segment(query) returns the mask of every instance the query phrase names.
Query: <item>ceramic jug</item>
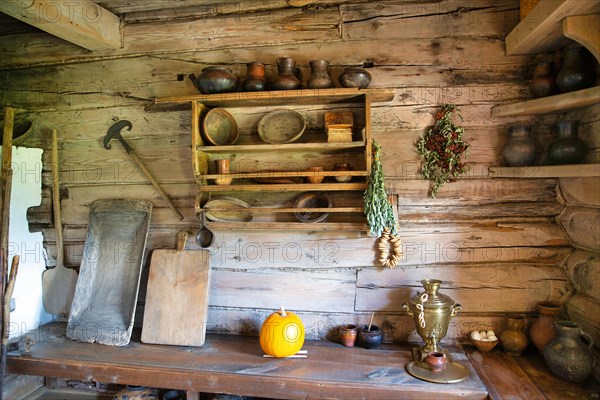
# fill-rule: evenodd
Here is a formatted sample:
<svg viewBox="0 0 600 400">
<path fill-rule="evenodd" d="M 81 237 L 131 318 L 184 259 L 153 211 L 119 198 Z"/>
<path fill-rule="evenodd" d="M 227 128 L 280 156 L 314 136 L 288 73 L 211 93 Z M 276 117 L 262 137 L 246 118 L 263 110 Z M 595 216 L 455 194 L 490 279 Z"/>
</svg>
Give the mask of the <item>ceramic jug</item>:
<svg viewBox="0 0 600 400">
<path fill-rule="evenodd" d="M 583 382 L 591 373 L 594 366 L 594 357 L 592 353 L 593 340 L 590 336 L 582 332 L 578 324 L 571 321 L 557 321 L 555 325 L 557 333 L 557 337 L 548 343 L 544 349 L 543 355 L 548 366 L 554 375 L 563 380 L 571 382 Z M 581 339 L 585 337 L 587 344 Z"/>
</svg>

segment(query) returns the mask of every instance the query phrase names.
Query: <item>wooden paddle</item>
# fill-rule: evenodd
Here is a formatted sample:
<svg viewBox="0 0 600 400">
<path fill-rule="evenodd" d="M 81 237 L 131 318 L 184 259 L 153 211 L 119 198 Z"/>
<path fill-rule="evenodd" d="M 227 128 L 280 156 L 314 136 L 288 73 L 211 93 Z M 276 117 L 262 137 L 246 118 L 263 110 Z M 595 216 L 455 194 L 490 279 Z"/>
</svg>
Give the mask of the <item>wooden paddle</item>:
<svg viewBox="0 0 600 400">
<path fill-rule="evenodd" d="M 42 275 L 42 286 L 43 302 L 45 309 L 48 313 L 56 315 L 65 314 L 69 314 L 75 290 L 78 275 L 75 270 L 64 267 L 63 262 L 63 231 L 61 217 L 59 182 L 58 150 L 57 145 L 57 133 L 55 129 L 52 129 L 52 202 L 53 206 L 56 249 L 56 267 L 45 271 Z"/>
<path fill-rule="evenodd" d="M 208 250 L 184 251 L 188 236 L 187 231 L 180 231 L 177 236 L 177 250 L 159 249 L 153 251 L 150 265 L 142 331 L 142 342 L 146 343 L 191 346 L 203 346 L 205 339 L 210 280 L 210 262 Z"/>
</svg>

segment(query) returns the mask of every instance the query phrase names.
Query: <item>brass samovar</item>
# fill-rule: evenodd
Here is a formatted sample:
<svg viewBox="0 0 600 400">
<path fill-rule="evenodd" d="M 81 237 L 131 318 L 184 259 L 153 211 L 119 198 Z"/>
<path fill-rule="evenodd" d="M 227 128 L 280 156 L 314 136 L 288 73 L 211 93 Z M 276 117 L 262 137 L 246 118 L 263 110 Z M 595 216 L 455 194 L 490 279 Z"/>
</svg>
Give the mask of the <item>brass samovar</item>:
<svg viewBox="0 0 600 400">
<path fill-rule="evenodd" d="M 418 293 L 410 298 L 409 303 L 402 303 L 402 309 L 414 318 L 417 332 L 425 341 L 425 345 L 421 347 L 415 347 L 413 350 L 413 358 L 419 362 L 424 360 L 428 353 L 433 352 L 438 352 L 447 353 L 440 347 L 440 342 L 446 335 L 450 320 L 462 309 L 461 305 L 456 303 L 448 296 L 438 293 L 441 284 L 440 280 L 427 279 L 421 281 L 425 291 Z"/>
</svg>

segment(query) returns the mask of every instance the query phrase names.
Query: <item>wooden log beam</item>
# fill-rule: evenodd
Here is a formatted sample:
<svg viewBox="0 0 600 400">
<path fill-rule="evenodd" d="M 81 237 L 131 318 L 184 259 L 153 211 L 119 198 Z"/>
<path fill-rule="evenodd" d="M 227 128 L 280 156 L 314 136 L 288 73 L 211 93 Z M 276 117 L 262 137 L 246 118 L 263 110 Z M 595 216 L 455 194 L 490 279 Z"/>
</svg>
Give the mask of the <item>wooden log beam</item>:
<svg viewBox="0 0 600 400">
<path fill-rule="evenodd" d="M 92 51 L 116 49 L 121 47 L 120 18 L 91 1 L 75 2 L 64 0 L 4 0 L 0 6 L 0 11 L 62 39 Z"/>
</svg>

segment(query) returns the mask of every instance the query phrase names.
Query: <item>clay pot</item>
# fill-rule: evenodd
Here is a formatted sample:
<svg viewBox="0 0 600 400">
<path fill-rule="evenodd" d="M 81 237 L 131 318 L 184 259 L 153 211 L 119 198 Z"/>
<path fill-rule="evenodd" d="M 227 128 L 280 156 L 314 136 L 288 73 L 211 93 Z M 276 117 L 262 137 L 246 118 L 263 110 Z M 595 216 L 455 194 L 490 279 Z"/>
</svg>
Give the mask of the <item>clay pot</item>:
<svg viewBox="0 0 600 400">
<path fill-rule="evenodd" d="M 531 138 L 531 128 L 527 126 L 513 126 L 508 128 L 508 140 L 502 151 L 503 157 L 507 165 L 512 167 L 523 166 L 529 166 L 534 163 L 536 155 L 536 147 L 534 142 Z"/>
<path fill-rule="evenodd" d="M 327 70 L 329 63 L 325 60 L 314 60 L 309 62 L 311 69 L 311 75 L 307 82 L 307 87 L 310 89 L 315 89 L 330 88 L 334 87 L 333 81 L 329 75 Z"/>
<path fill-rule="evenodd" d="M 537 303 L 536 307 L 538 312 L 538 318 L 529 326 L 529 334 L 532 342 L 536 347 L 540 353 L 542 353 L 546 344 L 555 338 L 557 334 L 553 323 L 558 319 L 562 308 L 559 303 L 550 301 L 543 301 Z"/>
<path fill-rule="evenodd" d="M 299 70 L 295 66 L 295 61 L 290 58 L 278 58 L 277 63 L 279 76 L 271 84 L 272 90 L 293 90 L 302 88 L 302 83 L 299 77 Z"/>
<path fill-rule="evenodd" d="M 216 169 L 216 173 L 221 175 L 221 177 L 215 179 L 215 183 L 218 185 L 228 185 L 232 183 L 232 178 L 229 174 L 230 160 L 228 159 L 219 159 L 214 161 Z"/>
<path fill-rule="evenodd" d="M 534 68 L 533 77 L 529 84 L 530 91 L 533 97 L 538 98 L 552 95 L 557 92 L 555 81 L 555 67 L 553 62 L 547 61 L 542 61 Z"/>
<path fill-rule="evenodd" d="M 425 361 L 433 372 L 439 372 L 445 369 L 447 363 L 447 359 L 444 353 L 438 352 L 431 352 L 426 355 Z"/>
<path fill-rule="evenodd" d="M 251 62 L 246 64 L 247 68 L 247 75 L 242 84 L 242 90 L 249 92 L 259 91 L 263 91 L 267 89 L 267 84 L 265 76 L 265 64 L 258 62 Z"/>
<path fill-rule="evenodd" d="M 317 166 L 312 166 L 307 168 L 307 171 L 311 172 L 312 174 L 306 177 L 310 184 L 311 183 L 320 183 L 323 181 L 324 177 L 325 176 L 321 173 L 324 171 L 323 167 Z"/>
<path fill-rule="evenodd" d="M 524 319 L 522 316 L 510 315 L 507 318 L 507 328 L 501 333 L 500 338 L 504 351 L 511 356 L 520 356 L 526 348 L 528 344 L 528 340 L 523 330 L 524 328 Z"/>
<path fill-rule="evenodd" d="M 587 88 L 593 86 L 596 80 L 596 72 L 594 66 L 595 61 L 590 52 L 582 46 L 574 45 L 565 47 L 562 66 L 556 77 L 556 84 L 560 92 L 564 93 Z"/>
<path fill-rule="evenodd" d="M 378 326 L 372 324 L 369 331 L 369 326 L 365 325 L 359 330 L 359 339 L 362 346 L 367 349 L 376 348 L 381 342 L 383 338 L 383 333 Z"/>
<path fill-rule="evenodd" d="M 371 81 L 371 76 L 369 72 L 362 68 L 358 67 L 347 67 L 344 71 L 339 77 L 338 79 L 342 87 L 349 88 L 367 88 Z"/>
<path fill-rule="evenodd" d="M 554 375 L 563 380 L 571 382 L 583 382 L 591 373 L 594 366 L 594 357 L 592 351 L 593 341 L 590 336 L 582 332 L 578 324 L 571 321 L 557 321 L 555 325 L 557 333 L 557 337 L 548 343 L 544 349 L 543 355 L 548 366 Z M 581 339 L 585 337 L 587 344 Z"/>
<path fill-rule="evenodd" d="M 352 169 L 349 163 L 336 163 L 333 170 L 336 171 L 351 171 Z M 335 176 L 335 180 L 338 182 L 343 183 L 348 182 L 352 179 L 352 175 L 344 175 L 340 176 Z"/>
<path fill-rule="evenodd" d="M 561 121 L 556 124 L 556 131 L 557 137 L 550 146 L 548 150 L 548 158 L 550 163 L 558 165 L 571 164 L 577 164 L 581 162 L 586 158 L 587 148 L 583 141 L 578 138 L 578 131 L 579 121 L 573 120 L 571 121 Z"/>
<path fill-rule="evenodd" d="M 192 81 L 197 89 L 203 94 L 207 94 L 226 93 L 235 91 L 237 84 L 237 79 L 230 68 L 215 66 L 204 68 L 199 76 L 197 78 L 194 74 L 190 74 L 189 77 Z"/>
<path fill-rule="evenodd" d="M 348 347 L 352 347 L 355 345 L 358 335 L 358 329 L 356 325 L 351 324 L 347 324 L 340 328 L 340 334 L 342 341 L 343 345 Z"/>
</svg>

